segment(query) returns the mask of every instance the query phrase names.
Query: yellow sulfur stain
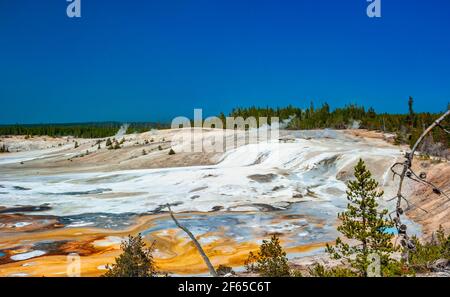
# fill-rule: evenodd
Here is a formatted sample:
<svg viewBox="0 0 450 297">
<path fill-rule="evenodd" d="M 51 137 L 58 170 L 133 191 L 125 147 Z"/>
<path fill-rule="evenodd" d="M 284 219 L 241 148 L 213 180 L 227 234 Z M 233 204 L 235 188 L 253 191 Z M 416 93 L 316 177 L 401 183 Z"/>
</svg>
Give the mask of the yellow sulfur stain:
<svg viewBox="0 0 450 297">
<path fill-rule="evenodd" d="M 60 247 L 57 255 L 46 255 L 26 260 L 7 263 L 0 265 L 0 276 L 18 275 L 55 277 L 68 275 L 68 263 L 67 255 L 74 252 L 80 254 L 80 268 L 81 276 L 99 276 L 105 273 L 105 265 L 115 263 L 115 258 L 120 255 L 120 239 L 124 239 L 130 234 L 134 235 L 149 229 L 154 226 L 154 220 L 168 215 L 156 215 L 139 217 L 132 226 L 124 230 L 110 230 L 95 228 L 59 228 L 30 233 L 23 232 L 9 234 L 0 238 L 0 244 L 11 249 L 7 256 L 30 251 L 26 249 L 12 249 L 21 245 L 25 242 L 30 246 L 34 243 L 46 240 L 57 241 L 69 241 Z M 143 237 L 148 247 L 154 243 L 154 257 L 158 270 L 178 275 L 194 275 L 208 273 L 205 263 L 193 244 L 183 231 L 177 228 L 171 228 L 150 233 Z M 225 229 L 220 229 L 215 232 L 206 233 L 197 237 L 214 266 L 225 265 L 233 267 L 239 267 L 243 266 L 249 252 L 258 250 L 258 244 L 254 242 L 238 242 L 226 236 Z M 299 253 L 323 247 L 325 243 L 316 243 L 287 248 L 287 253 Z M 281 242 L 285 244 L 288 240 L 281 235 Z"/>
</svg>

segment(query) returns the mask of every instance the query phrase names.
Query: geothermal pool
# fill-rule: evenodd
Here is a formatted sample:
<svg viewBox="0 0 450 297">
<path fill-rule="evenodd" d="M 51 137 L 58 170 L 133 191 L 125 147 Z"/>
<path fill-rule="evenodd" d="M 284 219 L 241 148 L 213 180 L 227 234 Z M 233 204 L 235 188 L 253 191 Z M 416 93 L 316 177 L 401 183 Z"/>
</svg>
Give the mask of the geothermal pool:
<svg viewBox="0 0 450 297">
<path fill-rule="evenodd" d="M 181 222 L 200 238 L 200 242 L 215 252 L 217 263 L 227 263 L 240 268 L 244 255 L 273 233 L 279 234 L 290 257 L 305 255 L 321 250 L 324 244 L 336 238 L 336 215 L 345 208 L 347 202 L 345 197 L 346 181 L 352 178 L 352 168 L 359 158 L 363 158 L 386 193 L 385 197 L 390 198 L 395 184 L 388 169 L 401 155 L 399 148 L 385 143 L 349 137 L 337 132 L 316 134 L 304 132 L 288 132 L 288 141 L 273 141 L 242 146 L 225 152 L 216 165 L 153 169 L 127 170 L 108 172 L 64 173 L 38 175 L 9 172 L 5 174 L 0 172 L 0 275 L 23 273 L 34 275 L 33 264 L 25 265 L 41 259 L 44 265 L 57 265 L 56 259 L 70 252 L 81 252 L 91 265 L 88 275 L 101 274 L 103 265 L 111 261 L 113 255 L 117 255 L 120 242 L 127 234 L 141 232 L 148 242 L 157 240 L 157 255 L 163 266 L 176 273 L 187 274 L 204 273 L 200 259 L 190 270 L 178 263 L 185 262 L 195 251 L 187 252 L 188 237 L 177 229 L 165 212 L 165 206 L 168 202 Z M 0 159 L 0 164 L 44 157 L 35 151 L 14 158 Z M 412 232 L 419 232 L 419 228 L 411 222 Z M 45 274 L 62 273 L 60 268 L 55 272 L 50 269 Z M 100 257 L 101 253 L 110 255 L 107 259 Z M 384 207 L 392 208 L 389 204 L 381 202 Z"/>
</svg>

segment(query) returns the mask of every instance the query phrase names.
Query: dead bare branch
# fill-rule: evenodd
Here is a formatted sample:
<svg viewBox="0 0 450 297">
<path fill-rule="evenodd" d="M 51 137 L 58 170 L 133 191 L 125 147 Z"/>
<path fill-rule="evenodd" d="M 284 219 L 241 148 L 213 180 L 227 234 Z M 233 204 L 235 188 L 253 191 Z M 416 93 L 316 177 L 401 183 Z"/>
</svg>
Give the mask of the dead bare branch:
<svg viewBox="0 0 450 297">
<path fill-rule="evenodd" d="M 218 275 L 208 257 L 198 241 L 192 233 L 186 227 L 181 225 L 175 217 L 170 207 L 170 204 L 166 204 L 169 211 L 170 215 L 172 219 L 178 227 L 184 231 L 190 238 L 196 247 L 198 251 L 202 257 L 204 261 L 207 266 L 210 273 L 213 277 L 217 277 Z"/>
<path fill-rule="evenodd" d="M 450 199 L 448 195 L 446 194 L 432 183 L 421 178 L 411 169 L 414 156 L 416 151 L 423 140 L 435 127 L 439 127 L 448 133 L 448 130 L 444 129 L 440 124 L 446 117 L 450 115 L 450 110 L 449 110 L 431 124 L 420 136 L 415 143 L 411 151 L 411 152 L 405 154 L 405 162 L 398 162 L 392 165 L 390 169 L 393 174 L 393 178 L 398 175 L 400 179 L 396 197 L 390 200 L 397 198 L 394 222 L 398 231 L 399 237 L 401 237 L 400 243 L 405 247 L 403 256 L 406 261 L 408 257 L 408 250 L 413 250 L 415 247 L 411 239 L 407 234 L 405 225 L 401 222 L 401 216 L 404 212 L 401 204 L 403 199 L 407 204 L 407 208 L 410 208 L 411 204 L 404 196 L 402 193 L 403 184 L 406 177 L 407 178 L 416 182 L 420 182 L 433 188 L 433 192 L 439 194 L 443 194 Z M 395 167 L 400 165 L 403 167 L 400 173 L 395 170 Z M 414 204 L 414 206 L 426 212 L 425 210 Z"/>
<path fill-rule="evenodd" d="M 450 134 L 450 130 L 447 129 L 442 126 L 443 125 L 438 124 L 436 125 L 442 129 L 442 130 L 448 134 Z"/>
</svg>

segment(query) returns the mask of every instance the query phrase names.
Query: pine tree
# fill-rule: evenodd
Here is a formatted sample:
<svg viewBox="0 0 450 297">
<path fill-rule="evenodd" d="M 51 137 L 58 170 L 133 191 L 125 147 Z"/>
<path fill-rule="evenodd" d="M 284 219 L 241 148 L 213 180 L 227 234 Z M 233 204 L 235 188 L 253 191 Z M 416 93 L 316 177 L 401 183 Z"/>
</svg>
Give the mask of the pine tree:
<svg viewBox="0 0 450 297">
<path fill-rule="evenodd" d="M 411 128 L 414 126 L 414 122 L 415 116 L 413 109 L 413 99 L 410 95 L 408 102 L 408 123 Z"/>
<path fill-rule="evenodd" d="M 290 270 L 288 264 L 288 260 L 286 254 L 281 245 L 277 236 L 273 235 L 270 241 L 264 240 L 260 247 L 260 249 L 256 254 L 252 252 L 249 253 L 249 256 L 245 263 L 247 270 L 251 272 L 258 272 L 261 276 L 268 277 L 283 277 L 290 276 Z"/>
<path fill-rule="evenodd" d="M 5 144 L 4 143 L 2 147 L 0 147 L 0 153 L 5 153 L 9 152 L 8 146 L 7 148 Z"/>
<path fill-rule="evenodd" d="M 152 253 L 154 249 L 152 244 L 151 248 L 146 248 L 140 233 L 135 237 L 129 235 L 127 240 L 122 242 L 121 247 L 123 253 L 115 259 L 116 263 L 111 266 L 107 266 L 108 270 L 104 276 L 109 277 L 154 277 L 157 273 Z"/>
<path fill-rule="evenodd" d="M 376 253 L 380 259 L 380 268 L 381 273 L 389 268 L 392 263 L 390 256 L 394 250 L 392 242 L 393 235 L 385 231 L 394 226 L 392 221 L 386 218 L 388 210 L 379 210 L 377 200 L 382 197 L 384 191 L 377 191 L 378 183 L 372 178 L 371 173 L 366 167 L 361 158 L 355 168 L 356 180 L 348 182 L 347 198 L 349 202 L 345 212 L 337 214 L 342 223 L 337 229 L 340 232 L 353 243 L 344 243 L 341 238 L 337 238 L 335 246 L 327 245 L 327 252 L 335 259 L 343 259 L 361 276 L 367 276 L 367 270 L 372 261 L 369 256 Z"/>
</svg>

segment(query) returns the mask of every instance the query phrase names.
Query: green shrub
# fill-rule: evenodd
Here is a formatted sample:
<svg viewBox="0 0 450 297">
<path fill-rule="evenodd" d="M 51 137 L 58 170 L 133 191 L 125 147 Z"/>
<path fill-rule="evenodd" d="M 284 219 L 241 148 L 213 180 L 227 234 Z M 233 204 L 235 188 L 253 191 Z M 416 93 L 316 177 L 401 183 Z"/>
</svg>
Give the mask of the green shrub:
<svg viewBox="0 0 450 297">
<path fill-rule="evenodd" d="M 270 240 L 263 240 L 259 250 L 256 254 L 250 251 L 247 261 L 245 263 L 246 268 L 250 272 L 256 272 L 265 277 L 283 277 L 290 276 L 290 271 L 286 254 L 281 245 L 277 236 L 273 235 Z"/>
<path fill-rule="evenodd" d="M 146 248 L 140 233 L 135 237 L 129 235 L 127 240 L 123 241 L 121 244 L 121 248 L 123 252 L 120 256 L 115 259 L 116 263 L 111 266 L 107 265 L 108 270 L 104 276 L 107 277 L 152 277 L 157 274 L 156 267 L 153 257 L 154 245 L 150 246 L 150 248 Z"/>
<path fill-rule="evenodd" d="M 2 144 L 4 145 L 0 147 L 0 153 L 8 153 L 9 151 L 8 146 L 7 148 L 5 144 Z"/>
<path fill-rule="evenodd" d="M 216 270 L 216 271 L 219 276 L 223 276 L 231 273 L 232 274 L 234 275 L 235 273 L 231 267 L 224 265 L 220 264 Z"/>
<path fill-rule="evenodd" d="M 417 237 L 413 237 L 413 241 L 415 245 L 415 250 L 409 251 L 408 255 L 408 259 L 409 265 L 413 271 L 418 272 L 426 272 L 430 271 L 430 267 L 436 260 L 443 259 L 450 259 L 450 234 L 447 238 L 441 225 L 437 232 L 433 235 L 433 239 L 425 243 L 421 243 Z"/>
</svg>

